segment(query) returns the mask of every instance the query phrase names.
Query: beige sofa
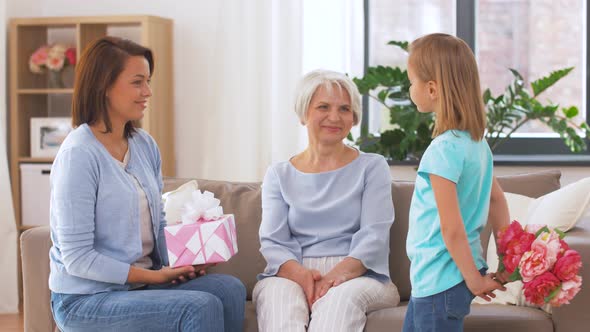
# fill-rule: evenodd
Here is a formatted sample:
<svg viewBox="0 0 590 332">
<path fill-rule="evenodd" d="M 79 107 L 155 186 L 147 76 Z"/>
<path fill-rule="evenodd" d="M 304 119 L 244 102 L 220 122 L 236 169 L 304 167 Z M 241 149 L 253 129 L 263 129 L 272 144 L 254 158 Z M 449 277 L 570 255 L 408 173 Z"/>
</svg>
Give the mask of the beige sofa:
<svg viewBox="0 0 590 332">
<path fill-rule="evenodd" d="M 260 183 L 244 183 L 198 180 L 201 189 L 211 191 L 220 199 L 226 213 L 235 213 L 238 231 L 239 253 L 229 263 L 220 265 L 211 271 L 231 274 L 240 278 L 247 287 L 249 300 L 256 281 L 256 276 L 265 266 L 265 262 L 259 251 L 258 229 L 261 218 Z M 552 317 L 537 309 L 503 305 L 473 305 L 470 316 L 465 320 L 465 331 L 530 331 L 539 332 L 550 331 L 565 332 L 590 331 L 590 292 L 586 285 L 571 304 L 554 310 Z M 41 227 L 25 231 L 21 238 L 24 284 L 24 309 L 25 331 L 51 331 L 55 329 L 49 306 L 49 291 L 47 285 L 49 270 L 48 251 L 51 244 L 48 227 Z M 393 182 L 392 187 L 393 200 L 396 212 L 395 221 L 391 231 L 390 271 L 394 283 L 398 286 L 402 301 L 399 307 L 377 311 L 369 315 L 365 331 L 400 331 L 403 321 L 410 292 L 409 273 L 409 262 L 406 255 L 405 248 L 409 209 L 413 188 L 413 182 Z M 505 191 L 517 193 L 533 197 L 538 197 L 559 188 L 560 171 L 501 177 L 500 181 Z M 568 233 L 567 240 L 570 245 L 581 253 L 585 267 L 581 273 L 586 283 L 590 282 L 590 221 L 587 217 Z M 258 331 L 254 306 L 248 301 L 246 313 L 245 331 Z M 188 180 L 185 179 L 165 179 L 166 191 L 172 190 Z M 488 227 L 481 239 L 489 239 L 490 231 Z M 483 240 L 485 249 L 488 241 Z"/>
</svg>

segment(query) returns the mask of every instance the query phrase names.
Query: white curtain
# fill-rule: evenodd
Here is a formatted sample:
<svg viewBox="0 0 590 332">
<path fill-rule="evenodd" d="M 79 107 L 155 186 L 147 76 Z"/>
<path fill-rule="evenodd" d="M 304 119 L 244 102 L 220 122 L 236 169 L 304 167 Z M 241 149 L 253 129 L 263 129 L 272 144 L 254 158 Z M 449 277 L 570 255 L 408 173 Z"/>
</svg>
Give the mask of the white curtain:
<svg viewBox="0 0 590 332">
<path fill-rule="evenodd" d="M 6 12 L 6 8 L 4 0 L 0 0 L 0 267 L 4 268 L 0 276 L 0 313 L 16 313 L 18 309 L 17 257 L 17 234 L 14 216 L 11 191 L 8 168 L 7 151 L 7 122 L 6 82 L 7 78 L 6 73 L 6 35 L 7 29 Z"/>
<path fill-rule="evenodd" d="M 223 2 L 219 7 L 217 24 L 224 27 L 216 31 L 215 50 L 211 57 L 213 71 L 206 76 L 215 78 L 211 85 L 215 92 L 209 101 L 217 103 L 204 110 L 198 118 L 212 126 L 198 126 L 203 129 L 195 141 L 200 143 L 193 163 L 181 163 L 180 168 L 200 164 L 199 176 L 211 179 L 246 181 L 260 181 L 266 169 L 271 163 L 287 159 L 304 149 L 307 144 L 306 130 L 300 123 L 293 110 L 295 85 L 304 73 L 319 68 L 330 69 L 346 73 L 353 77 L 363 75 L 363 2 L 355 0 L 310 0 L 292 1 L 270 0 L 236 4 Z M 359 131 L 356 127 L 353 133 L 357 136 Z"/>
<path fill-rule="evenodd" d="M 302 70 L 305 73 L 318 68 L 327 69 L 345 73 L 351 77 L 361 77 L 364 72 L 364 14 L 363 1 L 353 0 L 303 0 L 303 46 L 302 55 L 303 59 Z M 355 138 L 360 135 L 360 126 L 355 126 L 351 131 Z"/>
<path fill-rule="evenodd" d="M 204 76 L 208 78 L 206 108 L 200 109 L 193 125 L 195 129 L 190 137 L 176 137 L 180 146 L 179 159 L 185 159 L 179 165 L 179 173 L 188 173 L 189 168 L 197 168 L 199 177 L 224 180 L 257 181 L 262 179 L 265 169 L 272 161 L 281 160 L 298 150 L 300 128 L 291 106 L 293 93 L 297 80 L 301 75 L 301 4 L 297 1 L 266 0 L 260 1 L 223 2 L 219 3 L 210 52 L 207 56 L 207 71 Z M 187 143 L 194 148 L 183 148 Z M 190 150 L 196 154 L 187 155 Z"/>
</svg>

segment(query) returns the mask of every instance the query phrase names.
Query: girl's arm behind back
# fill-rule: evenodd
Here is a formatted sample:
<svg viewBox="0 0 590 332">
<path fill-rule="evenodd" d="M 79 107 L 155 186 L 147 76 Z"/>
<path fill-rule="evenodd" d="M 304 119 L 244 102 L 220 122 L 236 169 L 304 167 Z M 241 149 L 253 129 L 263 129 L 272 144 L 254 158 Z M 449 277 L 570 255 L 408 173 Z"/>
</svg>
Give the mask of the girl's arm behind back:
<svg viewBox="0 0 590 332">
<path fill-rule="evenodd" d="M 490 301 L 490 297 L 495 297 L 492 291 L 498 289 L 503 289 L 502 285 L 494 280 L 491 275 L 482 276 L 478 270 L 473 259 L 460 211 L 458 197 L 455 183 L 447 179 L 436 175 L 430 174 L 430 179 L 435 198 L 441 225 L 441 233 L 446 246 L 451 256 L 464 278 L 468 287 L 473 294 L 482 297 L 485 301 Z"/>
</svg>

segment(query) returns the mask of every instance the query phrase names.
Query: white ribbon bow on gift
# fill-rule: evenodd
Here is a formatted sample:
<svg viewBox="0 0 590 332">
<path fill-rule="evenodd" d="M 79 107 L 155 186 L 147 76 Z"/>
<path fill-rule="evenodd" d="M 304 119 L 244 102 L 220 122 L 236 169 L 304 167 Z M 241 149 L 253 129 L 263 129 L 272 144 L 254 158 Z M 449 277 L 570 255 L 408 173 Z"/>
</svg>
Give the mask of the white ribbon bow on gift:
<svg viewBox="0 0 590 332">
<path fill-rule="evenodd" d="M 184 210 L 181 219 L 183 224 L 192 224 L 201 221 L 213 221 L 219 219 L 223 214 L 223 210 L 221 206 L 219 206 L 221 200 L 214 198 L 214 194 L 205 190 L 202 194 L 200 190 L 197 190 L 192 193 L 192 199 L 184 205 L 183 210 Z"/>
</svg>

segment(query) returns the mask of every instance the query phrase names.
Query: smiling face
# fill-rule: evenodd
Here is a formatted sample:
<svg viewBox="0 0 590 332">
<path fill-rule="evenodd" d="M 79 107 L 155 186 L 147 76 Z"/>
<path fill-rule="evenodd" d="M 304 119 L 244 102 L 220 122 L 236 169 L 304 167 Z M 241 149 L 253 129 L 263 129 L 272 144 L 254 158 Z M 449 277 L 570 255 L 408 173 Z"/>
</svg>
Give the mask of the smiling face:
<svg viewBox="0 0 590 332">
<path fill-rule="evenodd" d="M 325 85 L 320 85 L 316 90 L 311 99 L 307 112 L 306 124 L 310 141 L 328 145 L 342 142 L 346 138 L 352 127 L 354 122 L 354 116 L 351 107 L 351 99 L 348 91 L 336 84 L 332 84 L 331 89 L 327 89 Z"/>
<path fill-rule="evenodd" d="M 152 94 L 150 86 L 150 73 L 149 64 L 145 57 L 141 56 L 132 56 L 127 59 L 124 69 L 117 78 L 115 82 L 109 89 L 107 93 L 108 107 L 108 113 L 110 120 L 125 123 L 142 119 L 149 99 Z"/>
</svg>

